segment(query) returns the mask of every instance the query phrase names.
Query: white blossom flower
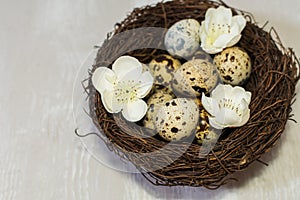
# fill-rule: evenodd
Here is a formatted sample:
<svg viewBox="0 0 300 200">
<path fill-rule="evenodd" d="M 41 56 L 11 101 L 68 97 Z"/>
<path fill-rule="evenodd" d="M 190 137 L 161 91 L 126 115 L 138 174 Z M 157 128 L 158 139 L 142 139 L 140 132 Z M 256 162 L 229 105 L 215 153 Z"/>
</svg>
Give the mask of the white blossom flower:
<svg viewBox="0 0 300 200">
<path fill-rule="evenodd" d="M 246 25 L 246 19 L 242 15 L 238 15 L 232 16 L 232 10 L 223 6 L 219 6 L 218 8 L 209 8 L 206 13 L 205 20 L 201 22 L 200 32 L 201 46 L 203 50 L 210 54 L 214 54 L 222 51 L 224 48 L 233 46 L 240 40 L 242 31 Z"/>
<path fill-rule="evenodd" d="M 228 127 L 239 127 L 244 125 L 249 119 L 250 115 L 250 111 L 249 106 L 251 99 L 251 92 L 245 91 L 244 88 L 238 86 L 232 87 L 231 85 L 227 85 L 219 84 L 212 92 L 210 97 L 206 97 L 204 93 L 202 95 L 202 102 L 203 106 L 211 116 L 209 116 L 209 124 L 217 129 L 222 129 Z"/>
<path fill-rule="evenodd" d="M 147 104 L 142 100 L 150 91 L 152 87 L 154 80 L 152 76 L 149 71 L 143 72 L 142 62 L 141 64 L 136 58 L 128 56 L 121 56 L 114 62 L 111 69 L 104 67 L 100 67 L 96 69 L 92 76 L 92 82 L 94 86 L 100 93 L 102 102 L 106 110 L 110 113 L 116 113 L 121 112 L 125 119 L 129 121 L 134 122 L 138 121 L 143 118 L 147 111 Z"/>
</svg>

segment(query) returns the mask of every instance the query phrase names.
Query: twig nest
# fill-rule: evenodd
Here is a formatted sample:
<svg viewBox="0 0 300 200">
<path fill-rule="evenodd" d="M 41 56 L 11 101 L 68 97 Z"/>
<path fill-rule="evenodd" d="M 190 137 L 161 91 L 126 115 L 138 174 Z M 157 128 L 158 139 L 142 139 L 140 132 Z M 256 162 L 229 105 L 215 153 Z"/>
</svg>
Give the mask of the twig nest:
<svg viewBox="0 0 300 200">
<path fill-rule="evenodd" d="M 167 51 L 172 55 L 176 55 L 182 57 L 188 57 L 194 54 L 197 50 L 199 47 L 200 35 L 199 37 L 200 24 L 197 20 L 193 19 L 184 19 L 177 22 L 173 25 L 170 27 L 165 36 L 165 46 Z"/>
<path fill-rule="evenodd" d="M 216 65 L 221 78 L 223 82 L 228 84 L 235 85 L 243 85 L 250 76 L 251 70 L 251 61 L 249 56 L 246 52 L 246 51 L 241 48 L 237 47 L 231 47 L 226 49 L 220 53 L 216 54 L 213 61 Z"/>
<path fill-rule="evenodd" d="M 173 78 L 173 74 L 181 65 L 180 61 L 176 59 L 169 55 L 164 54 L 156 57 L 149 63 L 149 68 L 154 78 L 154 83 L 158 85 L 161 85 L 166 87 L 170 86 L 170 84 Z"/>
<path fill-rule="evenodd" d="M 149 128 L 154 130 L 155 128 L 155 123 L 154 123 L 157 116 L 157 114 L 160 108 L 167 102 L 173 99 L 173 96 L 168 90 L 164 89 L 157 89 L 149 98 L 147 102 L 147 104 L 149 107 L 144 120 L 143 123 L 145 127 Z"/>
<path fill-rule="evenodd" d="M 179 94 L 185 96 L 200 96 L 202 92 L 207 93 L 213 89 L 217 85 L 219 78 L 217 70 L 215 66 L 211 63 L 205 60 L 199 59 L 194 59 L 183 64 L 174 74 L 174 79 L 172 83 L 173 89 Z"/>
<path fill-rule="evenodd" d="M 167 141 L 178 140 L 182 139 L 189 136 L 194 133 L 199 119 L 199 111 L 198 107 L 195 102 L 191 99 L 182 98 L 178 98 L 167 102 L 162 106 L 157 114 L 155 121 L 156 129 L 161 137 Z"/>
<path fill-rule="evenodd" d="M 218 130 L 215 138 L 221 136 L 214 145 L 211 141 L 215 141 L 213 132 L 205 133 L 207 118 L 201 119 L 200 103 L 198 106 L 188 101 L 194 101 L 193 97 L 189 100 L 185 99 L 189 103 L 183 103 L 184 99 L 172 99 L 162 104 L 155 119 L 155 133 L 159 133 L 161 137 L 153 134 L 149 137 L 139 137 L 149 133 L 149 129 L 138 126 L 133 126 L 120 113 L 115 116 L 107 110 L 102 99 L 105 92 L 94 87 L 91 75 L 85 89 L 88 93 L 89 113 L 93 122 L 101 133 L 99 136 L 111 150 L 123 159 L 130 161 L 142 174 L 145 178 L 155 185 L 166 186 L 180 186 L 205 187 L 211 189 L 216 189 L 230 181 L 234 173 L 245 169 L 259 159 L 275 145 L 283 132 L 287 121 L 292 115 L 291 104 L 295 96 L 295 88 L 299 78 L 299 61 L 292 49 L 284 47 L 277 36 L 275 30 L 266 31 L 259 27 L 253 18 L 248 14 L 229 7 L 221 1 L 201 0 L 197 1 L 187 0 L 173 0 L 142 8 L 135 9 L 120 23 L 116 27 L 113 33 L 108 35 L 107 39 L 99 49 L 91 72 L 95 73 L 98 68 L 106 67 L 112 69 L 112 65 L 116 55 L 124 55 L 124 50 L 131 50 L 128 54 L 143 63 L 147 63 L 154 57 L 163 53 L 164 35 L 160 34 L 161 37 L 151 31 L 141 35 L 134 35 L 121 42 L 115 38 L 119 34 L 136 28 L 153 27 L 159 27 L 163 29 L 183 19 L 192 18 L 201 23 L 205 20 L 205 24 L 202 36 L 208 36 L 200 42 L 207 47 L 205 51 L 211 54 L 217 53 L 230 45 L 233 45 L 232 41 L 242 36 L 236 45 L 246 50 L 252 60 L 252 67 L 251 76 L 243 86 L 252 94 L 249 109 L 251 108 L 250 117 L 248 123 L 238 127 L 231 121 L 234 117 L 223 120 L 228 114 L 239 117 L 241 113 L 235 111 L 245 110 L 244 101 L 235 93 L 228 98 L 227 90 L 219 93 L 207 95 L 206 107 L 211 108 L 209 114 L 216 124 L 224 125 L 228 128 Z M 198 57 L 194 57 L 194 69 L 187 71 L 181 67 L 177 69 L 180 80 L 175 77 L 171 85 L 183 94 L 187 91 L 187 96 L 199 95 L 199 90 L 208 91 L 214 84 L 209 87 L 204 85 L 202 90 L 201 81 L 206 83 L 205 73 L 219 73 L 208 64 L 202 67 Z M 243 15 L 247 21 L 245 28 L 241 33 L 241 25 L 235 29 L 235 24 L 240 25 L 232 20 L 235 15 Z M 232 16 L 223 17 L 228 11 L 219 14 L 210 12 L 205 16 L 210 8 L 216 9 L 221 6 L 226 7 L 232 11 Z M 196 134 L 196 139 L 190 145 L 188 140 L 175 142 L 170 145 L 176 152 L 168 148 L 167 140 L 176 140 L 191 135 L 186 139 L 192 139 Z M 229 54 L 225 54 L 223 61 L 227 58 L 228 66 L 232 65 Z M 141 100 L 147 101 L 150 96 L 138 95 Z M 182 106 L 172 106 L 172 102 L 182 102 Z M 177 152 L 185 146 L 189 146 L 182 154 Z M 135 113 L 137 106 L 131 106 L 130 113 Z M 184 86 L 190 80 L 194 88 Z M 153 166 L 164 166 L 153 172 Z M 193 84 L 193 78 L 200 80 L 198 84 Z M 179 155 L 174 162 L 172 158 L 174 154 Z M 109 76 L 105 76 L 102 80 L 109 81 Z M 145 48 L 149 46 L 154 47 L 157 44 L 159 48 Z M 136 83 L 139 88 L 145 84 Z M 197 127 L 198 122 L 204 125 L 201 130 L 201 124 Z M 212 148 L 203 148 L 207 144 Z M 122 89 L 124 84 L 117 84 Z M 227 35 L 226 31 L 231 33 L 235 35 Z M 186 59 L 192 59 L 193 54 Z M 217 60 L 219 55 L 213 55 Z M 213 125 L 209 120 L 210 126 L 209 130 Z M 202 149 L 208 149 L 203 154 Z M 240 99 L 238 104 L 236 96 Z M 127 67 L 133 67 L 130 63 Z M 105 85 L 99 83 L 99 87 Z M 156 84 L 152 89 L 157 88 Z M 132 73 L 128 74 L 132 77 Z M 216 87 L 211 91 L 215 91 Z"/>
</svg>

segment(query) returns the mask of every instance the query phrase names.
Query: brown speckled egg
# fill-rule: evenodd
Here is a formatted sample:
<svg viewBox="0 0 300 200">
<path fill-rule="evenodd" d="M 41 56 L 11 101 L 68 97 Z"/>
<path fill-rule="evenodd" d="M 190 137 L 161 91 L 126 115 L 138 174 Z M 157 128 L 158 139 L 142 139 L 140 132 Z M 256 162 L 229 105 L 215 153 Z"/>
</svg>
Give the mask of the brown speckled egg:
<svg viewBox="0 0 300 200">
<path fill-rule="evenodd" d="M 198 107 L 195 102 L 191 99 L 182 98 L 178 98 L 167 102 L 160 109 L 155 120 L 156 129 L 159 135 L 164 139 L 168 141 L 176 140 L 176 141 L 189 136 L 194 133 L 199 119 L 199 111 Z"/>
<path fill-rule="evenodd" d="M 209 148 L 216 143 L 219 138 L 218 132 L 219 134 L 220 132 L 220 131 L 210 126 L 208 117 L 209 115 L 207 111 L 202 107 L 200 106 L 199 108 L 200 112 L 199 119 L 199 123 L 196 130 L 196 140 L 198 144 L 205 145 Z"/>
<path fill-rule="evenodd" d="M 173 94 L 171 94 L 171 92 L 165 88 L 160 90 L 155 90 L 155 92 L 151 95 L 147 101 L 148 109 L 148 110 L 144 119 L 143 123 L 145 127 L 155 130 L 155 124 L 154 122 L 156 117 L 157 117 L 157 113 L 158 111 L 161 107 L 163 105 L 174 98 Z"/>
<path fill-rule="evenodd" d="M 197 130 L 196 133 L 196 140 L 198 144 L 204 145 L 204 144 L 209 146 L 214 145 L 217 141 L 219 137 L 217 133 L 216 132 L 217 130 L 210 127 L 210 128 L 207 129 L 203 131 L 204 130 Z"/>
<path fill-rule="evenodd" d="M 181 65 L 180 61 L 174 58 L 169 55 L 160 55 L 156 57 L 149 63 L 149 67 L 152 74 L 154 78 L 154 84 L 159 85 L 166 86 L 164 87 L 169 87 L 172 79 L 173 78 L 173 74 Z"/>
<path fill-rule="evenodd" d="M 238 47 L 232 47 L 226 49 L 220 53 L 216 54 L 214 58 L 214 62 L 216 65 L 221 78 L 224 83 L 234 85 L 243 85 L 250 76 L 251 70 L 251 61 L 249 55 L 242 49 Z"/>
<path fill-rule="evenodd" d="M 199 96 L 204 92 L 207 93 L 211 91 L 217 84 L 219 79 L 217 70 L 215 66 L 211 63 L 205 60 L 199 59 L 195 59 L 189 61 L 185 63 L 174 73 L 174 77 L 172 82 L 172 86 L 175 92 L 179 95 L 188 96 L 188 97 Z"/>
<path fill-rule="evenodd" d="M 150 73 L 150 70 L 148 66 L 148 65 L 142 63 L 142 72 L 146 72 L 149 71 Z"/>
<path fill-rule="evenodd" d="M 200 98 L 195 98 L 193 99 L 196 104 L 200 109 L 201 107 L 202 109 L 203 105 Z"/>
<path fill-rule="evenodd" d="M 213 60 L 211 56 L 207 53 L 201 50 L 199 50 L 196 52 L 195 53 L 192 58 L 192 60 L 197 59 L 199 59 L 207 61 L 211 63 L 213 63 Z"/>
<path fill-rule="evenodd" d="M 200 109 L 199 123 L 196 130 L 196 135 L 195 135 L 197 142 L 197 143 L 202 144 L 204 141 L 205 139 L 208 143 L 209 141 L 207 140 L 213 140 L 217 136 L 212 127 L 210 127 L 209 122 L 209 121 L 208 117 L 209 115 L 205 109 L 202 107 L 198 108 Z"/>
</svg>

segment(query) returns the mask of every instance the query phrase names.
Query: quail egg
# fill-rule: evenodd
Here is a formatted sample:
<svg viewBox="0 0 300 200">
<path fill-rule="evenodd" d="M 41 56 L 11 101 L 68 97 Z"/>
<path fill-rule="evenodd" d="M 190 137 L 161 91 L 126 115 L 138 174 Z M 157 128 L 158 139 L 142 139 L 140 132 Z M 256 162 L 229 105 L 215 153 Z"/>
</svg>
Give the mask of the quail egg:
<svg viewBox="0 0 300 200">
<path fill-rule="evenodd" d="M 249 55 L 242 49 L 238 47 L 232 47 L 226 49 L 214 57 L 214 62 L 216 65 L 221 78 L 224 83 L 234 85 L 243 85 L 250 76 L 251 70 L 251 61 Z"/>
<path fill-rule="evenodd" d="M 197 106 L 199 107 L 203 107 L 202 103 L 200 99 L 201 98 L 195 98 L 193 99 Z"/>
<path fill-rule="evenodd" d="M 160 85 L 154 85 L 153 88 L 154 92 L 158 92 L 156 91 L 161 92 L 163 92 L 171 95 L 174 96 L 175 99 L 175 95 L 172 90 L 171 87 L 164 87 Z"/>
<path fill-rule="evenodd" d="M 199 35 L 200 25 L 198 21 L 194 19 L 184 19 L 177 22 L 170 27 L 166 33 L 164 41 L 166 49 L 171 55 L 176 55 L 182 57 L 187 57 L 191 56 L 196 52 L 199 47 L 200 37 Z"/>
<path fill-rule="evenodd" d="M 195 96 L 200 96 L 203 92 L 207 93 L 211 91 L 217 84 L 219 79 L 218 73 L 216 67 L 211 63 L 205 60 L 199 59 L 195 59 L 189 61 L 185 63 L 174 73 L 174 77 L 172 82 L 172 86 L 176 94 L 190 97 Z"/>
<path fill-rule="evenodd" d="M 163 105 L 174 98 L 173 93 L 172 95 L 168 89 L 167 91 L 164 87 L 164 89 L 156 90 L 155 91 L 149 98 L 147 101 L 148 109 L 148 110 L 144 119 L 143 123 L 145 127 L 155 130 L 155 126 L 154 122 L 156 117 L 157 117 L 157 113 L 158 111 L 161 107 Z"/>
<path fill-rule="evenodd" d="M 175 59 L 169 55 L 160 55 L 156 57 L 149 63 L 149 68 L 154 78 L 154 82 L 156 85 L 160 85 L 165 87 L 169 87 L 173 77 L 173 73 L 179 68 L 180 68 L 181 64 L 179 60 Z"/>
<path fill-rule="evenodd" d="M 165 140 L 170 141 L 174 140 L 176 141 L 184 138 L 189 136 L 194 133 L 199 119 L 199 112 L 198 107 L 195 102 L 191 99 L 182 98 L 178 98 L 167 102 L 161 107 L 155 119 L 155 125 L 159 135 Z"/>
<path fill-rule="evenodd" d="M 213 60 L 211 56 L 207 53 L 201 50 L 199 50 L 196 52 L 195 53 L 192 58 L 192 60 L 194 59 L 198 59 L 205 60 L 211 63 L 213 63 Z"/>
<path fill-rule="evenodd" d="M 147 65 L 143 63 L 142 64 L 142 72 L 145 72 L 149 71 L 150 73 L 150 70 L 148 66 L 149 65 Z"/>
<path fill-rule="evenodd" d="M 209 125 L 209 121 L 208 117 L 209 115 L 206 110 L 202 107 L 203 108 L 199 108 L 200 112 L 199 121 L 199 123 L 196 130 L 196 134 L 195 136 L 197 143 L 202 144 L 204 143 L 209 144 L 216 141 L 218 138 L 218 136 L 215 130 Z"/>
</svg>

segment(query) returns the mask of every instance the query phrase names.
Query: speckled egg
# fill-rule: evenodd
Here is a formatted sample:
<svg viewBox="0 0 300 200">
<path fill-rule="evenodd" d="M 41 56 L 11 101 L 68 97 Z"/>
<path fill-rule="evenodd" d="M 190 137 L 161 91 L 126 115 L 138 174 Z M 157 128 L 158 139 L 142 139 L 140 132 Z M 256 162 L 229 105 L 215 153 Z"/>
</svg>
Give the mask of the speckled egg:
<svg viewBox="0 0 300 200">
<path fill-rule="evenodd" d="M 171 55 L 176 55 L 182 57 L 187 57 L 191 56 L 196 52 L 199 47 L 200 37 L 199 35 L 200 25 L 198 21 L 194 19 L 185 19 L 177 22 L 170 27 L 166 33 L 164 41 L 166 49 Z"/>
<path fill-rule="evenodd" d="M 157 117 L 157 113 L 160 108 L 167 102 L 171 100 L 175 97 L 170 91 L 164 88 L 165 89 L 155 90 L 155 91 L 149 98 L 147 101 L 148 109 L 148 110 L 144 119 L 143 123 L 145 127 L 155 130 L 155 118 Z"/>
<path fill-rule="evenodd" d="M 209 122 L 208 115 L 209 117 L 209 115 L 206 110 L 202 107 L 200 107 L 199 123 L 197 127 L 195 136 L 197 143 L 202 144 L 203 144 L 204 141 L 208 142 L 212 142 L 218 139 L 216 133 L 212 127 L 210 127 Z"/>
<path fill-rule="evenodd" d="M 189 136 L 194 133 L 198 122 L 199 116 L 199 112 L 198 107 L 194 101 L 190 99 L 182 98 L 178 98 L 167 102 L 160 109 L 155 120 L 156 129 L 161 137 L 167 141 L 178 140 Z"/>
<path fill-rule="evenodd" d="M 169 55 L 160 55 L 156 57 L 149 63 L 149 68 L 154 78 L 154 84 L 159 85 L 166 87 L 169 87 L 173 78 L 173 74 L 179 67 L 180 69 L 181 64 L 179 60 L 175 59 Z"/>
<path fill-rule="evenodd" d="M 216 65 L 221 78 L 224 83 L 234 85 L 243 85 L 250 76 L 251 70 L 251 61 L 249 55 L 242 49 L 238 47 L 232 47 L 226 49 L 214 57 L 214 62 Z"/>
<path fill-rule="evenodd" d="M 219 130 L 214 129 L 210 127 L 210 128 L 207 129 L 203 131 L 197 130 L 196 133 L 196 140 L 198 144 L 204 145 L 208 145 L 208 147 L 210 147 L 216 143 L 219 138 L 219 136 L 217 132 Z"/>
<path fill-rule="evenodd" d="M 143 63 L 142 64 L 142 72 L 146 72 L 149 71 L 150 73 L 150 68 L 148 67 L 149 66 Z"/>
<path fill-rule="evenodd" d="M 197 50 L 199 51 L 196 51 L 192 58 L 192 60 L 197 59 L 199 59 L 207 61 L 213 63 L 213 60 L 211 56 L 207 53 L 201 50 Z"/>
<path fill-rule="evenodd" d="M 194 101 L 199 108 L 201 107 L 202 109 L 203 105 L 200 98 L 193 98 Z"/>
<path fill-rule="evenodd" d="M 200 96 L 203 92 L 207 93 L 211 91 L 217 84 L 219 79 L 218 73 L 216 67 L 211 63 L 205 60 L 198 59 L 194 59 L 185 63 L 174 73 L 174 77 L 172 82 L 172 86 L 174 90 L 177 95 L 190 96 L 188 97 L 196 96 Z"/>
</svg>

